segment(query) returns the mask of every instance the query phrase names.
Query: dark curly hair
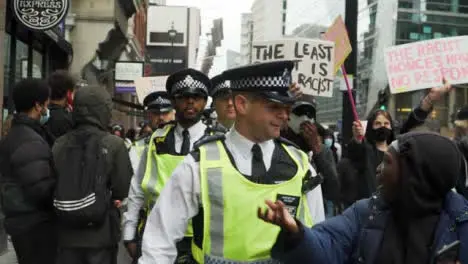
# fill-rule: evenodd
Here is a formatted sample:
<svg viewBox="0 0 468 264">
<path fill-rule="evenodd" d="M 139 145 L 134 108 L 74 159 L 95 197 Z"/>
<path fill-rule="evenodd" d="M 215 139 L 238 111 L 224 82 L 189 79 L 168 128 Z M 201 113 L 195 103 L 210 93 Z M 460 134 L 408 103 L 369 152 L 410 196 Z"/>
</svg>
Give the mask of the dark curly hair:
<svg viewBox="0 0 468 264">
<path fill-rule="evenodd" d="M 49 76 L 48 80 L 47 80 L 49 85 L 51 89 L 51 100 L 60 100 L 65 98 L 67 94 L 68 91 L 72 91 L 75 89 L 77 82 L 66 70 L 57 70 Z"/>
</svg>

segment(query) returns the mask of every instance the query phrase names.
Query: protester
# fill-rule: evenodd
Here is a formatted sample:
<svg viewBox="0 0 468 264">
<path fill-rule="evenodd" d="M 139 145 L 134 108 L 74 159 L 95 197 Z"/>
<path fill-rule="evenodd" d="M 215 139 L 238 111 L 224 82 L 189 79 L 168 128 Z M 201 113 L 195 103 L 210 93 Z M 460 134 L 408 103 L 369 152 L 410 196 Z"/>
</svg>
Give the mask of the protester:
<svg viewBox="0 0 468 264">
<path fill-rule="evenodd" d="M 133 173 L 127 150 L 122 139 L 108 133 L 106 129 L 111 120 L 112 104 L 111 98 L 107 91 L 99 87 L 83 87 L 78 90 L 75 96 L 74 109 L 73 115 L 76 122 L 76 128 L 57 140 L 53 149 L 54 158 L 57 166 L 59 181 L 61 176 L 65 180 L 73 173 L 67 173 L 67 167 L 76 168 L 76 162 L 82 163 L 82 160 L 64 160 L 73 144 L 77 142 L 88 148 L 88 141 L 98 137 L 97 141 L 100 147 L 96 154 L 102 153 L 101 159 L 97 161 L 98 166 L 94 170 L 104 167 L 103 176 L 110 195 L 106 196 L 109 206 L 115 202 L 118 207 L 120 201 L 127 197 L 131 177 Z M 60 221 L 58 227 L 59 243 L 58 264 L 116 264 L 117 248 L 120 238 L 120 213 L 118 208 L 111 206 L 106 212 L 101 224 L 78 228 L 65 221 Z M 92 161 L 92 157 L 82 157 L 87 161 Z M 84 187 L 77 185 L 72 190 Z"/>
<path fill-rule="evenodd" d="M 351 161 L 358 172 L 360 178 L 358 183 L 357 198 L 360 199 L 369 197 L 377 189 L 376 176 L 376 168 L 382 161 L 385 151 L 387 151 L 388 145 L 394 140 L 393 121 L 389 113 L 383 110 L 377 110 L 369 116 L 365 133 L 360 123 L 355 121 L 353 124 L 353 139 L 348 146 L 348 157 Z"/>
<path fill-rule="evenodd" d="M 66 70 L 58 70 L 50 75 L 47 81 L 51 89 L 51 95 L 49 107 L 50 111 L 50 117 L 46 125 L 55 138 L 58 138 L 73 128 L 73 122 L 71 112 L 71 106 L 73 102 L 74 93 L 76 85 L 76 81 Z"/>
<path fill-rule="evenodd" d="M 339 157 L 338 149 L 335 142 L 335 138 L 332 131 L 330 129 L 326 129 L 325 128 L 324 133 L 322 136 L 323 140 L 323 144 L 329 149 L 330 149 L 333 155 L 333 158 L 335 162 L 335 164 L 338 163 L 338 162 L 341 157 L 340 155 Z"/>
<path fill-rule="evenodd" d="M 46 264 L 55 263 L 56 251 L 57 246 L 53 205 L 53 196 L 55 180 L 52 157 L 50 147 L 53 138 L 42 125 L 46 122 L 49 116 L 48 104 L 49 104 L 50 89 L 46 82 L 34 79 L 26 79 L 16 84 L 13 90 L 13 99 L 17 113 L 12 120 L 12 125 L 9 132 L 0 143 L 0 162 L 1 182 L 0 195 L 2 199 L 2 209 L 5 216 L 5 230 L 11 237 L 19 264 Z"/>
<path fill-rule="evenodd" d="M 287 129 L 281 132 L 281 136 L 291 141 L 301 148 L 301 150 L 311 155 L 311 163 L 314 167 L 319 175 L 323 178 L 322 188 L 323 194 L 325 200 L 336 201 L 339 199 L 339 186 L 338 177 L 332 151 L 323 144 L 319 131 L 324 131 L 324 128 L 320 124 L 316 123 L 316 107 L 315 100 L 306 96 L 302 96 L 293 106 L 289 118 Z"/>
<path fill-rule="evenodd" d="M 434 263 L 435 253 L 447 245 L 459 239 L 462 244 L 458 255 L 460 263 L 468 263 L 468 200 L 450 190 L 454 187 L 463 163 L 462 156 L 455 143 L 439 135 L 427 132 L 412 132 L 403 135 L 389 146 L 383 157 L 382 186 L 381 191 L 369 199 L 359 201 L 341 215 L 315 226 L 311 229 L 305 228 L 289 214 L 282 203 L 267 201 L 268 209 L 264 214 L 259 208 L 258 216 L 265 221 L 281 226 L 282 230 L 272 251 L 272 256 L 282 263 L 375 263 L 383 264 L 392 263 L 404 264 L 408 263 Z"/>
</svg>

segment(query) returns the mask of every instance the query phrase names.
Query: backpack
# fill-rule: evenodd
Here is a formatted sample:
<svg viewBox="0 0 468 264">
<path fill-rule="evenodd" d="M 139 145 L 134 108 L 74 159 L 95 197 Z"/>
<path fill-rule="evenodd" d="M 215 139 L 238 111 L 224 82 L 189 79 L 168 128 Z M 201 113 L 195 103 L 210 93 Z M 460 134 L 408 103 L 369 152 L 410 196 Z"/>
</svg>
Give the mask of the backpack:
<svg viewBox="0 0 468 264">
<path fill-rule="evenodd" d="M 69 138 L 61 150 L 54 154 L 54 159 L 57 176 L 57 181 L 54 200 L 54 205 L 58 220 L 61 224 L 72 227 L 82 227 L 99 226 L 105 221 L 111 203 L 110 196 L 110 191 L 108 187 L 106 173 L 106 161 L 107 149 L 102 147 L 102 140 L 107 133 L 103 133 L 98 135 L 87 133 L 70 133 Z"/>
</svg>

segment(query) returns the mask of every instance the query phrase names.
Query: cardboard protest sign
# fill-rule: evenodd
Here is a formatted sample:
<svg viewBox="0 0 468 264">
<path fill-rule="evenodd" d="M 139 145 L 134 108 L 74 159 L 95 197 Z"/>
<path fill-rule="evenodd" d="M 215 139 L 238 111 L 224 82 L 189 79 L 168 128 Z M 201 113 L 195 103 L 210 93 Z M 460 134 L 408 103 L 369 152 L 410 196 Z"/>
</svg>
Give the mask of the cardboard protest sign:
<svg viewBox="0 0 468 264">
<path fill-rule="evenodd" d="M 166 91 L 166 87 L 165 87 L 168 76 L 159 76 L 155 77 L 142 77 L 135 80 L 136 90 L 137 95 L 139 103 L 143 105 L 143 101 L 146 96 L 153 92 L 162 91 Z"/>
<path fill-rule="evenodd" d="M 295 62 L 295 66 L 292 73 L 293 81 L 300 85 L 303 93 L 317 96 L 328 97 L 332 97 L 333 93 L 334 63 L 334 43 L 329 41 L 310 39 L 280 39 L 282 40 L 253 42 L 252 57 L 253 63 L 258 63 L 262 62 L 286 60 L 291 60 Z"/>
<path fill-rule="evenodd" d="M 400 93 L 440 86 L 444 77 L 452 84 L 468 83 L 468 36 L 460 36 L 419 42 L 391 47 L 385 50 L 385 61 L 388 79 L 391 93 Z"/>
<path fill-rule="evenodd" d="M 327 32 L 323 35 L 323 39 L 326 40 L 331 41 L 335 43 L 335 64 L 334 69 L 336 74 L 346 59 L 352 51 L 352 47 L 349 39 L 347 30 L 344 22 L 340 14 L 335 20 L 331 27 L 328 28 Z"/>
</svg>

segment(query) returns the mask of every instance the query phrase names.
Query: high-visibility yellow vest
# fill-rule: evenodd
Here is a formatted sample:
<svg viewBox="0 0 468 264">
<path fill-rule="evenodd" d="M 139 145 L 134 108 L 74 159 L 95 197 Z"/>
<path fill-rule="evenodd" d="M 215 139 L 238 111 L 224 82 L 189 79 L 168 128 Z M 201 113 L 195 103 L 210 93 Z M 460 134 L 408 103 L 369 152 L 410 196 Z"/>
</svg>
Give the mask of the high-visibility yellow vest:
<svg viewBox="0 0 468 264">
<path fill-rule="evenodd" d="M 281 228 L 264 222 L 256 217 L 257 207 L 265 208 L 264 200 L 269 199 L 275 201 L 280 197 L 291 202 L 290 210 L 307 226 L 312 226 L 312 221 L 306 198 L 302 191 L 303 181 L 309 169 L 309 163 L 307 155 L 301 151 L 299 151 L 302 160 L 298 160 L 287 146 L 281 145 L 297 165 L 298 170 L 293 178 L 279 184 L 270 185 L 254 183 L 245 178 L 232 164 L 221 140 L 205 144 L 199 147 L 200 153 L 200 173 L 201 195 L 203 210 L 203 224 L 204 222 L 202 249 L 198 251 L 196 245 L 192 246 L 192 253 L 197 263 L 227 263 L 231 264 L 240 263 L 278 263 L 269 256 Z"/>
<path fill-rule="evenodd" d="M 163 153 L 158 154 L 156 143 L 164 143 L 168 134 L 174 127 L 174 125 L 170 124 L 161 129 L 156 130 L 153 134 L 151 138 L 148 146 L 146 168 L 141 186 L 145 196 L 145 208 L 147 216 L 150 212 L 165 185 L 170 178 L 175 169 L 182 161 L 186 157 L 183 155 L 175 155 Z M 185 236 L 192 237 L 193 235 L 193 231 L 191 223 L 190 223 Z"/>
<path fill-rule="evenodd" d="M 138 157 L 138 159 L 139 161 L 142 156 L 145 148 L 146 148 L 147 144 L 147 138 L 145 138 L 135 141 L 132 147 L 134 148 Z"/>
</svg>

